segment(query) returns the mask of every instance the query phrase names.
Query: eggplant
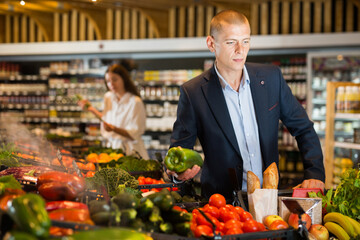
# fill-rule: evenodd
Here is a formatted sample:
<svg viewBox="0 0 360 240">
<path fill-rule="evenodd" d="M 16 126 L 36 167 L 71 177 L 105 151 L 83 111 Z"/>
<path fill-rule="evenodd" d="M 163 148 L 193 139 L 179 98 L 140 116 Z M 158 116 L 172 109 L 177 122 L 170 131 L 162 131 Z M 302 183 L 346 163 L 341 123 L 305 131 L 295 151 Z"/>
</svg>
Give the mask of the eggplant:
<svg viewBox="0 0 360 240">
<path fill-rule="evenodd" d="M 0 171 L 0 176 L 11 175 L 13 175 L 16 179 L 21 180 L 36 182 L 39 175 L 46 172 L 53 171 L 51 168 L 43 166 L 23 166 L 21 167 L 11 167 L 4 170 Z"/>
</svg>

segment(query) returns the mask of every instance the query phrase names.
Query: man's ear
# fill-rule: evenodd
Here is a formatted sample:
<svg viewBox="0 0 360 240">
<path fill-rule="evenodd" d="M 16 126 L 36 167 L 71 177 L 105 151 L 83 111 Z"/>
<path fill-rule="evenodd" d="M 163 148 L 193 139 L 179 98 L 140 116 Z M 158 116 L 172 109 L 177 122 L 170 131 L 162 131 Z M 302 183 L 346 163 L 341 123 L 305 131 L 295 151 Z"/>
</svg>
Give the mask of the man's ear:
<svg viewBox="0 0 360 240">
<path fill-rule="evenodd" d="M 215 50 L 214 45 L 214 41 L 213 37 L 209 36 L 207 36 L 206 41 L 207 46 L 210 51 L 210 52 L 214 52 Z"/>
</svg>

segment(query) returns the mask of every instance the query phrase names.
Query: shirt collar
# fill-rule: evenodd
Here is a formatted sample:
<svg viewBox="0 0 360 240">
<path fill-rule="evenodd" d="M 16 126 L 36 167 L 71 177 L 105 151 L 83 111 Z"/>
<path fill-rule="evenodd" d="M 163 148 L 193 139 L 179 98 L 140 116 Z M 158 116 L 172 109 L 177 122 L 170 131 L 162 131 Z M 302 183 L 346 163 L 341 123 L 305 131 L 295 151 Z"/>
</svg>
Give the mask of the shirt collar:
<svg viewBox="0 0 360 240">
<path fill-rule="evenodd" d="M 129 97 L 130 95 L 130 93 L 129 92 L 125 92 L 125 93 L 121 98 L 119 101 L 115 93 L 113 92 L 111 92 L 113 101 L 119 103 L 123 101 Z"/>
<path fill-rule="evenodd" d="M 244 64 L 242 79 L 241 84 L 242 82 L 241 87 L 245 87 L 245 83 L 249 85 L 250 84 L 250 80 L 248 72 L 245 65 Z M 215 62 L 214 66 L 216 73 L 218 76 L 220 80 L 220 82 L 221 86 L 224 90 L 226 86 L 227 86 L 231 88 L 227 81 L 225 80 L 219 72 L 216 66 L 216 62 Z"/>
</svg>

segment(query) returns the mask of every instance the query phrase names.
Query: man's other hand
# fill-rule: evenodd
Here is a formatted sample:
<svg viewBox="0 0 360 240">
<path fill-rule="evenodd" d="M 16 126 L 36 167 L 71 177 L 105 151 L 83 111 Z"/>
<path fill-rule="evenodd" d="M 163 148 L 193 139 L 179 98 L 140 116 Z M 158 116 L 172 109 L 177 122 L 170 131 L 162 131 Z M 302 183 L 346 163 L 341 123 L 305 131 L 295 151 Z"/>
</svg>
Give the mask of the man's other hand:
<svg viewBox="0 0 360 240">
<path fill-rule="evenodd" d="M 325 187 L 325 186 L 324 182 L 321 181 L 316 179 L 307 179 L 306 181 L 305 179 L 302 183 L 295 187 L 296 188 L 320 188 L 323 192 Z"/>
<path fill-rule="evenodd" d="M 167 174 L 175 177 L 179 180 L 184 181 L 191 179 L 197 175 L 197 174 L 200 170 L 201 169 L 200 166 L 196 165 L 195 164 L 192 168 L 188 169 L 181 173 L 177 173 L 173 171 L 167 170 Z"/>
</svg>

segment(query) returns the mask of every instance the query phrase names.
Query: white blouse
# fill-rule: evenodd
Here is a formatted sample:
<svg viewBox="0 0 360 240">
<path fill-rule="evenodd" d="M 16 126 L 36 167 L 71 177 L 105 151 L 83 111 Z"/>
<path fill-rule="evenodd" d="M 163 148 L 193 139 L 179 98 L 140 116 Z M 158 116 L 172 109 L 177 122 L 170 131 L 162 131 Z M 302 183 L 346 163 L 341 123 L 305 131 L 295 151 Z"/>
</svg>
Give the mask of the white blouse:
<svg viewBox="0 0 360 240">
<path fill-rule="evenodd" d="M 101 134 L 107 141 L 107 146 L 115 149 L 122 148 L 127 155 L 135 154 L 135 151 L 139 153 L 143 159 L 149 159 L 149 157 L 143 141 L 141 137 L 146 128 L 146 110 L 141 98 L 128 92 L 124 94 L 120 100 L 117 100 L 116 95 L 109 90 L 104 96 L 103 120 L 108 123 L 117 127 L 125 129 L 134 140 L 132 140 L 114 132 L 105 130 L 102 123 L 101 126 Z"/>
</svg>

